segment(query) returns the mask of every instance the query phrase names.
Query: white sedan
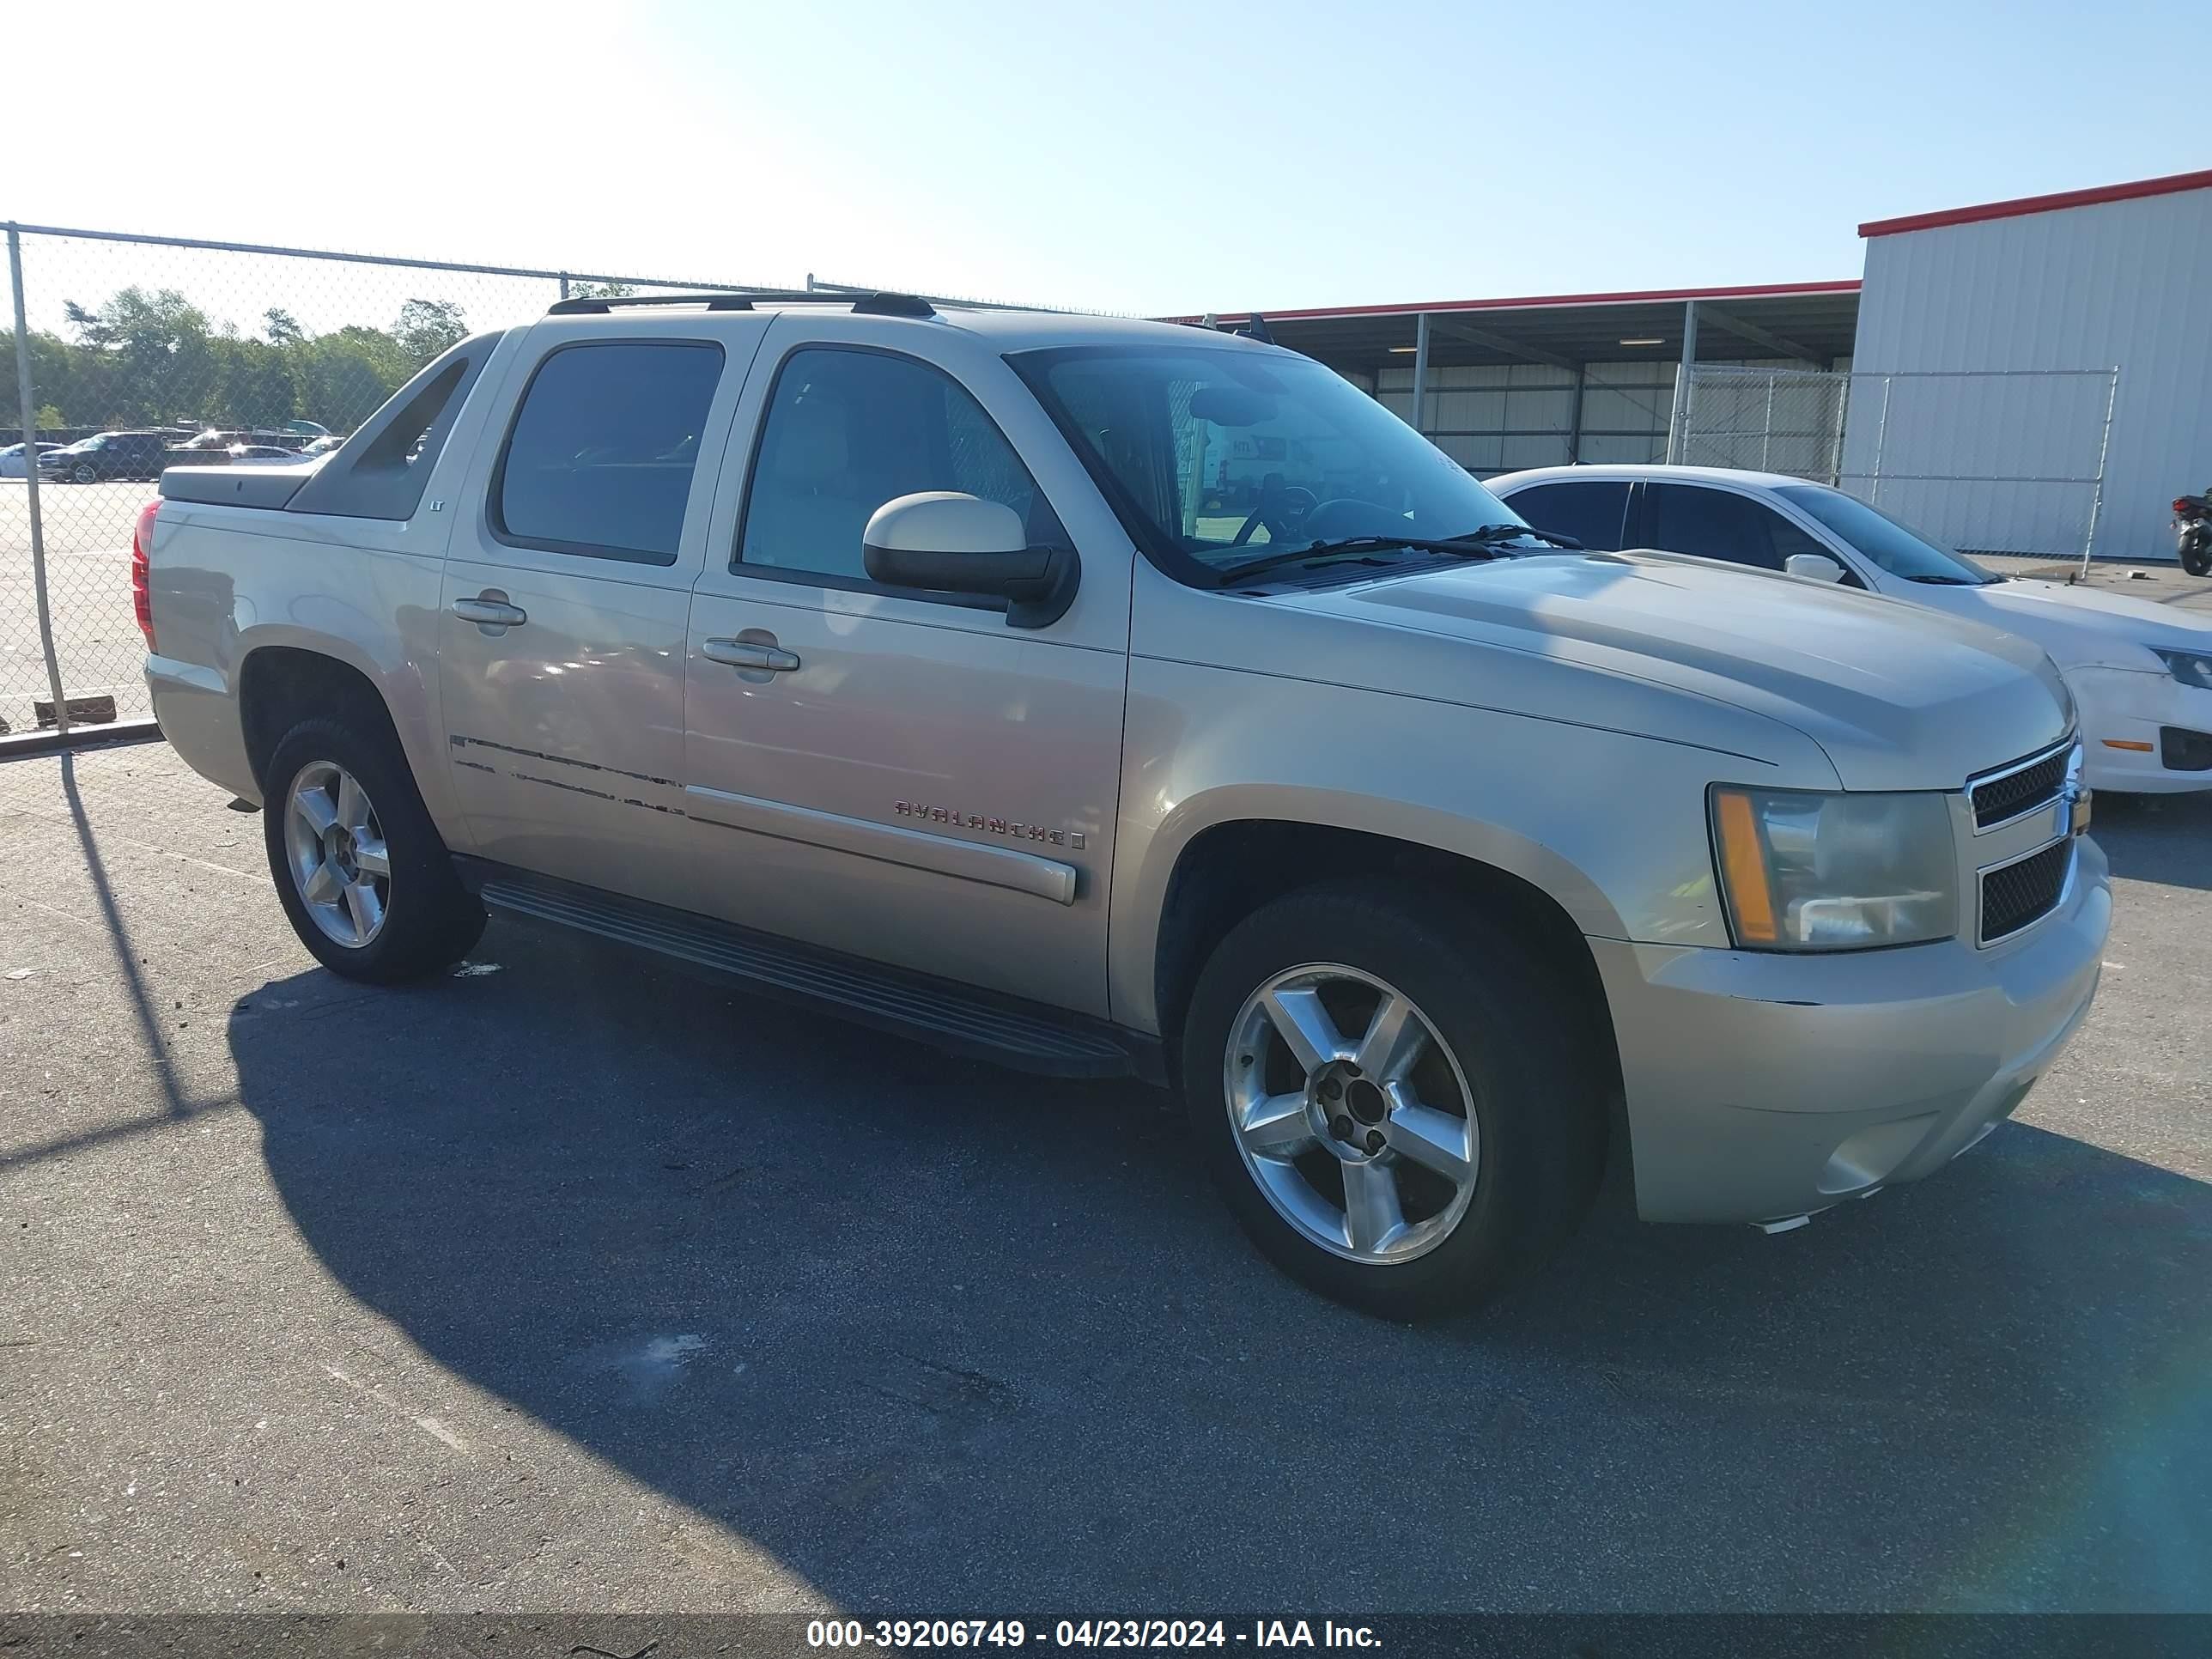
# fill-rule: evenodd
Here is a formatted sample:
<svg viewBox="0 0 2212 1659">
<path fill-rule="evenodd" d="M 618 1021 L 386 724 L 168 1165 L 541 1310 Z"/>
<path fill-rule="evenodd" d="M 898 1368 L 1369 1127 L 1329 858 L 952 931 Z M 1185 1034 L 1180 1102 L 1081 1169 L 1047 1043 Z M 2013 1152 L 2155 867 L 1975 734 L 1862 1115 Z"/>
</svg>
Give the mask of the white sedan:
<svg viewBox="0 0 2212 1659">
<path fill-rule="evenodd" d="M 1842 583 L 1994 625 L 2039 645 L 2058 666 L 2078 705 L 2089 786 L 2124 793 L 2212 790 L 2212 619 L 2103 589 L 2002 576 L 1936 544 L 1853 495 L 1790 476 L 1722 469 L 1647 465 L 1535 469 L 1486 479 L 1486 486 L 1532 525 L 1607 550 L 1641 547 L 1707 556 Z"/>
<path fill-rule="evenodd" d="M 26 445 L 21 442 L 0 448 L 0 477 L 24 478 L 27 476 L 29 463 Z M 58 443 L 37 442 L 34 447 L 36 453 L 42 453 L 61 447 Z"/>
</svg>

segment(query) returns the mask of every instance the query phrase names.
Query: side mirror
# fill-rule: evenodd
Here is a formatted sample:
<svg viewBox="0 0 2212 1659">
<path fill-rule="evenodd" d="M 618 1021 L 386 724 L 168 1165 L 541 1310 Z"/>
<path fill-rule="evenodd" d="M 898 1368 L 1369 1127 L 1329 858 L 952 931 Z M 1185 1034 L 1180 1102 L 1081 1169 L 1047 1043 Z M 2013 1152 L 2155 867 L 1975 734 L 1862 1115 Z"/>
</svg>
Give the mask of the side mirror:
<svg viewBox="0 0 2212 1659">
<path fill-rule="evenodd" d="M 1046 627 L 1066 613 L 1079 586 L 1079 565 L 1073 549 L 1029 547 L 1022 520 L 1010 507 L 956 491 L 913 493 L 886 502 L 872 515 L 864 532 L 864 567 L 870 578 L 890 586 L 1005 599 L 1008 626 L 1032 629 Z"/>
<path fill-rule="evenodd" d="M 1831 582 L 1841 582 L 1847 574 L 1841 562 L 1826 553 L 1792 554 L 1785 559 L 1784 568 L 1788 574 Z"/>
</svg>

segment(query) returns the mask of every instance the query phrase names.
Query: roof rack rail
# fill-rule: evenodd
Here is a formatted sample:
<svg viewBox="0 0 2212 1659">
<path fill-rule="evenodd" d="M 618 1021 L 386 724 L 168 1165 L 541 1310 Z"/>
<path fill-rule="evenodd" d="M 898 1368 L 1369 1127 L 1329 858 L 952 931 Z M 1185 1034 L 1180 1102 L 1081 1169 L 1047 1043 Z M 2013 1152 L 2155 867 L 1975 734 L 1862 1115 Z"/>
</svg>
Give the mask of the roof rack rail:
<svg viewBox="0 0 2212 1659">
<path fill-rule="evenodd" d="M 755 289 L 713 293 L 580 297 L 558 301 L 548 308 L 548 315 L 605 314 L 616 308 L 697 304 L 710 311 L 750 311 L 756 301 L 778 304 L 848 304 L 854 314 L 927 318 L 938 314 L 930 301 L 915 295 L 883 291 L 859 295 L 798 290 Z"/>
<path fill-rule="evenodd" d="M 581 297 L 560 300 L 549 307 L 547 315 L 605 314 L 616 308 L 665 305 L 701 305 L 712 311 L 751 310 L 751 295 L 736 293 L 714 293 L 710 294 L 674 294 L 661 295 L 623 295 Z"/>
<path fill-rule="evenodd" d="M 1225 329 L 1213 313 L 1209 312 L 1195 320 L 1183 319 L 1184 325 L 1215 332 L 1226 332 L 1236 337 L 1248 337 L 1270 345 L 1278 344 L 1263 316 L 1255 312 L 1249 314 L 1243 326 Z"/>
</svg>

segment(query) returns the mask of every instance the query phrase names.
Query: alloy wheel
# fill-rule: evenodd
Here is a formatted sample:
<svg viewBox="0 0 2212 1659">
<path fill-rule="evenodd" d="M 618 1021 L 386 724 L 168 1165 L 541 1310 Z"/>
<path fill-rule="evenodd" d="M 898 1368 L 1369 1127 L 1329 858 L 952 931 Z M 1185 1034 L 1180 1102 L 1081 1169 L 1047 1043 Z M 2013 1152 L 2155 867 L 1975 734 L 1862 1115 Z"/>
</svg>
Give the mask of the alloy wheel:
<svg viewBox="0 0 2212 1659">
<path fill-rule="evenodd" d="M 1224 1062 L 1226 1103 L 1232 1132 L 1249 1172 L 1277 1212 L 1307 1240 L 1342 1258 L 1379 1265 L 1408 1261 L 1442 1244 L 1463 1217 L 1477 1188 L 1481 1152 L 1474 1099 L 1462 1066 L 1428 1016 L 1405 994 L 1371 974 L 1340 963 L 1306 963 L 1277 974 L 1252 993 L 1232 1024 Z"/>
<path fill-rule="evenodd" d="M 293 780 L 285 805 L 284 836 L 288 864 L 297 891 L 307 912 L 323 933 L 338 945 L 355 950 L 373 942 L 384 924 L 390 896 L 390 861 L 380 822 L 366 791 L 349 773 L 332 762 L 313 762 L 302 768 Z"/>
</svg>

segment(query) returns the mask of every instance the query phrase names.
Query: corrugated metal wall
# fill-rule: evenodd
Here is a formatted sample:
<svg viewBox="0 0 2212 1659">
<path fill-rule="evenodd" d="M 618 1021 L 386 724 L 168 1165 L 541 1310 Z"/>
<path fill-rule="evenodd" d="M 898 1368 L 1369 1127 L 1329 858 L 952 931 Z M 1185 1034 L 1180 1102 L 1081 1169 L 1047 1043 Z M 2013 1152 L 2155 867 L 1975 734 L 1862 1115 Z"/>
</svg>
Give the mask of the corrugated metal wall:
<svg viewBox="0 0 2212 1659">
<path fill-rule="evenodd" d="M 1370 388 L 1364 376 L 1350 376 L 1477 477 L 1570 463 L 1575 377 L 1571 371 L 1541 365 L 1517 364 L 1431 368 L 1420 419 L 1413 422 L 1411 365 L 1382 368 Z M 1586 364 L 1580 424 L 1579 460 L 1585 463 L 1643 463 L 1665 460 L 1676 369 L 1674 361 L 1645 359 Z M 1753 360 L 1759 366 L 1803 368 L 1792 360 Z"/>
<path fill-rule="evenodd" d="M 1420 419 L 1413 421 L 1411 366 L 1382 369 L 1374 392 L 1385 406 L 1431 437 L 1443 451 L 1480 477 L 1524 468 L 1566 464 L 1574 401 L 1572 373 L 1540 364 L 1431 368 Z M 1586 462 L 1640 462 L 1664 459 L 1675 365 L 1647 360 L 1587 365 L 1581 419 L 1581 459 Z"/>
<path fill-rule="evenodd" d="M 2093 378 L 1894 380 L 1888 384 L 1887 433 L 1870 374 L 1899 371 L 2070 370 L 2120 368 L 2096 550 L 2141 560 L 2173 556 L 2167 526 L 2171 497 L 2212 484 L 2212 190 L 2203 189 L 1869 238 L 1844 456 L 1846 485 L 1863 494 L 1880 444 L 1881 504 L 1960 546 L 2051 552 L 2078 551 L 2089 491 L 2057 483 L 1943 483 L 1926 477 L 2085 477 L 2094 471 L 2106 389 Z"/>
</svg>

